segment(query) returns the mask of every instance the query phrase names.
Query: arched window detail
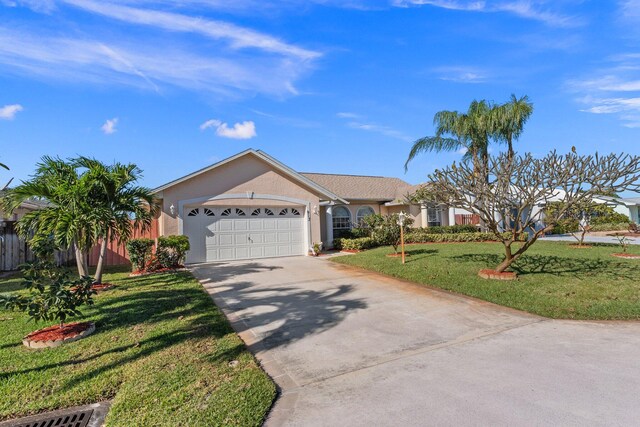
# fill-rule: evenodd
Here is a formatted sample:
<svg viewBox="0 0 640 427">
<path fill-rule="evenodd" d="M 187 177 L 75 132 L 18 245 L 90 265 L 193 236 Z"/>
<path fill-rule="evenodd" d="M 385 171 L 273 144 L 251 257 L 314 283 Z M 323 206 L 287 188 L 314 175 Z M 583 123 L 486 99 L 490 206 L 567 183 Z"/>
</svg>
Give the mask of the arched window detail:
<svg viewBox="0 0 640 427">
<path fill-rule="evenodd" d="M 374 209 L 369 206 L 365 206 L 358 208 L 356 215 L 356 221 L 355 223 L 357 227 L 362 227 L 364 224 L 363 219 L 368 216 L 375 214 L 375 213 Z"/>
<path fill-rule="evenodd" d="M 299 210 L 295 208 L 293 208 L 292 207 L 291 212 L 294 216 L 299 216 L 301 215 Z"/>
<path fill-rule="evenodd" d="M 254 209 L 251 214 L 251 216 L 256 216 L 260 215 L 261 211 L 261 209 L 257 208 L 259 209 Z"/>
<path fill-rule="evenodd" d="M 349 211 L 346 207 L 342 206 L 337 206 L 333 208 L 332 220 L 333 222 L 333 230 L 334 238 L 339 238 L 344 234 L 351 229 L 351 215 Z"/>
<path fill-rule="evenodd" d="M 288 211 L 288 209 L 286 208 L 284 209 L 282 209 L 279 214 L 281 216 L 287 215 Z"/>
<path fill-rule="evenodd" d="M 230 216 L 232 211 L 230 210 L 232 209 L 228 208 L 224 210 L 221 214 L 221 216 Z"/>
<path fill-rule="evenodd" d="M 199 214 L 199 210 L 197 207 L 196 209 L 192 209 L 188 214 L 188 216 L 193 217 L 193 216 L 197 216 Z"/>
<path fill-rule="evenodd" d="M 268 216 L 274 216 L 274 212 L 270 209 L 269 208 L 265 208 L 265 214 Z"/>
<path fill-rule="evenodd" d="M 207 216 L 215 216 L 214 212 L 210 209 L 208 208 L 204 208 L 204 214 Z"/>
<path fill-rule="evenodd" d="M 241 216 L 246 216 L 246 214 L 243 209 L 236 208 L 235 211 L 236 215 Z"/>
</svg>

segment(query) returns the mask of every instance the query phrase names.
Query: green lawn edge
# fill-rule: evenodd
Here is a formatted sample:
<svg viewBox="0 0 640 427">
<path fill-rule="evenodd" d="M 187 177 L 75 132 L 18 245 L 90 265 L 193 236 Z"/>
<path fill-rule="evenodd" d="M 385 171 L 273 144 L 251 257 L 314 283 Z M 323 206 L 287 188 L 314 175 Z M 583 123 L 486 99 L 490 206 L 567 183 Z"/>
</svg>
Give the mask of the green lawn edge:
<svg viewBox="0 0 640 427">
<path fill-rule="evenodd" d="M 588 249 L 571 248 L 569 242 L 537 242 L 512 268 L 518 275 L 518 281 L 502 281 L 481 279 L 477 274 L 480 269 L 495 267 L 503 259 L 503 246 L 498 243 L 441 243 L 407 245 L 407 263 L 403 266 L 399 258 L 390 258 L 385 256 L 392 251 L 388 246 L 349 255 L 332 257 L 331 261 L 364 269 L 420 284 L 476 298 L 511 308 L 550 318 L 585 320 L 640 320 L 640 260 L 615 258 L 610 254 L 621 252 L 621 247 L 613 245 L 594 245 Z M 629 253 L 640 254 L 640 246 L 634 244 L 627 249 Z"/>
<path fill-rule="evenodd" d="M 47 324 L 30 322 L 25 314 L 0 310 L 0 421 L 56 409 L 112 399 L 112 405 L 106 420 L 106 426 L 152 425 L 157 426 L 189 425 L 193 426 L 224 425 L 258 426 L 262 424 L 276 396 L 275 386 L 202 287 L 189 272 L 185 272 L 130 278 L 124 269 L 112 269 L 103 281 L 116 284 L 116 288 L 96 295 L 94 306 L 83 308 L 83 316 L 73 320 L 89 320 L 96 323 L 97 331 L 87 338 L 52 349 L 42 350 L 29 350 L 20 343 L 24 335 Z M 0 279 L 0 293 L 20 289 L 18 276 Z"/>
</svg>

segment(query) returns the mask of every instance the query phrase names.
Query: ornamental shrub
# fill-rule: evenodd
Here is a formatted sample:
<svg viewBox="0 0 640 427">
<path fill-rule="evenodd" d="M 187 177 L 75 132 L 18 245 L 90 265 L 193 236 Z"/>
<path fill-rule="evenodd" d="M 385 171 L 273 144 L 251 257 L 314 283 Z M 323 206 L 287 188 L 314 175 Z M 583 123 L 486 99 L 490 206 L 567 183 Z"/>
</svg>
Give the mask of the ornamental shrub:
<svg viewBox="0 0 640 427">
<path fill-rule="evenodd" d="M 627 231 L 631 223 L 627 220 L 626 222 L 614 223 L 601 223 L 592 225 L 590 231 Z"/>
<path fill-rule="evenodd" d="M 36 261 L 21 266 L 23 277 L 23 283 L 28 290 L 28 294 L 12 294 L 0 295 L 0 305 L 7 309 L 22 311 L 28 314 L 30 318 L 36 321 L 45 320 L 57 320 L 62 327 L 67 318 L 80 315 L 79 306 L 93 304 L 92 296 L 95 292 L 92 288 L 92 278 L 86 277 L 72 279 L 68 271 L 58 267 L 53 263 L 44 261 Z"/>
<path fill-rule="evenodd" d="M 389 215 L 370 215 L 365 218 L 365 220 L 371 228 L 372 232 L 372 237 L 376 245 L 392 246 L 395 253 L 397 253 L 397 249 L 400 244 L 400 239 L 401 235 L 398 214 L 393 214 Z M 412 218 L 406 216 L 404 223 L 404 234 L 408 233 L 411 229 L 410 227 L 413 222 Z"/>
<path fill-rule="evenodd" d="M 371 248 L 376 246 L 374 239 L 370 237 L 364 237 L 360 238 L 350 239 L 345 238 L 335 239 L 333 243 L 335 249 L 342 250 L 363 250 Z"/>
<path fill-rule="evenodd" d="M 126 247 L 134 271 L 140 271 L 145 269 L 151 258 L 154 240 L 146 238 L 139 238 L 135 239 L 132 239 L 127 242 Z"/>
<path fill-rule="evenodd" d="M 180 235 L 158 237 L 158 244 L 155 255 L 160 268 L 171 268 L 182 267 L 186 257 L 186 253 L 190 248 L 190 244 L 187 236 Z"/>
</svg>

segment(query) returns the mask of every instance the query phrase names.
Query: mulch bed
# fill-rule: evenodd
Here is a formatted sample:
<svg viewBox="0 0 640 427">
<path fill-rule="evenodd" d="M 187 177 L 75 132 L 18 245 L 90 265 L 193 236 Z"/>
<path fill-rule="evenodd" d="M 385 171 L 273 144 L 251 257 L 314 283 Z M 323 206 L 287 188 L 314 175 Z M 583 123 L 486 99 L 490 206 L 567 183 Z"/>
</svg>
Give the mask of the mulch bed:
<svg viewBox="0 0 640 427">
<path fill-rule="evenodd" d="M 114 284 L 106 283 L 103 283 L 99 284 L 92 284 L 91 289 L 97 292 L 100 292 L 108 290 L 114 288 L 115 286 Z"/>
<path fill-rule="evenodd" d="M 631 259 L 640 259 L 640 255 L 638 255 L 627 253 L 613 253 L 612 256 L 620 258 Z"/>
<path fill-rule="evenodd" d="M 77 322 L 65 324 L 61 327 L 60 325 L 55 325 L 35 331 L 24 337 L 23 344 L 30 348 L 45 348 L 56 347 L 64 343 L 74 341 L 89 335 L 95 331 L 95 325 L 91 322 Z"/>
<path fill-rule="evenodd" d="M 137 270 L 132 272 L 129 276 L 130 277 L 134 277 L 150 275 L 156 274 L 171 273 L 177 272 L 180 271 L 184 271 L 187 269 L 183 267 L 179 267 L 177 268 L 163 268 L 151 271 L 141 270 Z"/>
<path fill-rule="evenodd" d="M 478 275 L 484 279 L 501 280 L 517 280 L 517 275 L 513 272 L 498 272 L 494 270 L 484 269 L 479 271 Z"/>
</svg>

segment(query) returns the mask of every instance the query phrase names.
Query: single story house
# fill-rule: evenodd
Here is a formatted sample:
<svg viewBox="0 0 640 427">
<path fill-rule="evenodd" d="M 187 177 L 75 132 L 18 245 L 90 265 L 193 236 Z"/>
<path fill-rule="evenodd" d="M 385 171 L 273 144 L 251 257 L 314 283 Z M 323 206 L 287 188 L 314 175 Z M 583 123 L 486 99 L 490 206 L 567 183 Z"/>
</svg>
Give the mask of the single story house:
<svg viewBox="0 0 640 427">
<path fill-rule="evenodd" d="M 153 191 L 161 202 L 159 222 L 159 235 L 183 234 L 189 237 L 191 248 L 187 257 L 188 263 L 300 255 L 305 255 L 314 243 L 323 242 L 325 247 L 330 247 L 334 239 L 360 222 L 364 216 L 374 213 L 388 214 L 403 211 L 414 219 L 414 227 L 455 224 L 455 210 L 442 206 L 412 204 L 405 198 L 417 188 L 400 179 L 375 176 L 361 176 L 297 172 L 261 150 L 248 149 L 226 159 L 158 187 Z"/>
</svg>

